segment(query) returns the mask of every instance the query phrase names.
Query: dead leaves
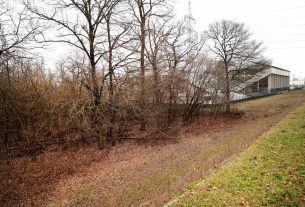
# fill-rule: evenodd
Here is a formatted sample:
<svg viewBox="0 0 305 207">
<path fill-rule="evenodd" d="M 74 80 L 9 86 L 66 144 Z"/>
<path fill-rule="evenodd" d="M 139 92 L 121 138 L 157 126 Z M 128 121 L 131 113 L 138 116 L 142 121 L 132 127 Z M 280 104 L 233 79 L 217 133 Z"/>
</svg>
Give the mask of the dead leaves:
<svg viewBox="0 0 305 207">
<path fill-rule="evenodd" d="M 244 197 L 240 197 L 240 204 L 245 207 L 250 207 L 249 203 Z"/>
</svg>

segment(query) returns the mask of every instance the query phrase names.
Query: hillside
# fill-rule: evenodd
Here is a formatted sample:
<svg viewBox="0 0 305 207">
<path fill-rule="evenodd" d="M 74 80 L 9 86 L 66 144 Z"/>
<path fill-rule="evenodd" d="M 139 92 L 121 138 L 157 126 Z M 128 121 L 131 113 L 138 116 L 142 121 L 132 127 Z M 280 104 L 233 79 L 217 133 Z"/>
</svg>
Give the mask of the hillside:
<svg viewBox="0 0 305 207">
<path fill-rule="evenodd" d="M 305 155 L 304 151 L 305 141 L 305 104 L 294 111 L 278 124 L 270 130 L 262 135 L 258 141 L 243 152 L 234 158 L 218 170 L 213 173 L 207 178 L 195 185 L 196 186 L 167 206 L 305 206 L 305 164 Z"/>
<path fill-rule="evenodd" d="M 224 161 L 247 147 L 262 134 L 279 122 L 285 116 L 305 102 L 305 91 L 298 91 L 235 104 L 234 107 L 244 112 L 243 117 L 207 117 L 196 123 L 183 127 L 175 134 L 162 141 L 158 140 L 150 143 L 133 143 L 125 142 L 116 147 L 106 150 L 98 150 L 95 146 L 87 147 L 77 150 L 50 151 L 34 157 L 27 157 L 19 158 L 9 161 L 1 160 L 1 195 L 0 200 L 3 206 L 40 206 L 44 204 L 52 206 L 159 206 L 167 202 L 176 195 L 187 191 L 189 183 L 206 176 Z"/>
</svg>

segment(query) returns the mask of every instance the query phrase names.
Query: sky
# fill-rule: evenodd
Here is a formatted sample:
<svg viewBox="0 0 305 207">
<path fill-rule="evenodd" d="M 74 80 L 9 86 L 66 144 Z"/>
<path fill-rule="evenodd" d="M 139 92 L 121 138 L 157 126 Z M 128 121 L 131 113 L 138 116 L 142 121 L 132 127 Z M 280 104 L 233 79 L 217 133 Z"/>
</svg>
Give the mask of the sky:
<svg viewBox="0 0 305 207">
<path fill-rule="evenodd" d="M 194 27 L 199 33 L 207 29 L 209 24 L 222 19 L 232 20 L 244 23 L 249 28 L 253 35 L 253 38 L 260 41 L 263 41 L 263 45 L 266 49 L 264 54 L 273 61 L 272 65 L 292 71 L 290 76 L 305 79 L 305 66 L 304 62 L 305 58 L 305 0 L 175 0 L 175 12 L 179 19 L 188 13 L 188 2 L 191 2 L 191 13 L 196 22 Z"/>
<path fill-rule="evenodd" d="M 305 0 L 172 0 L 177 18 L 182 18 L 188 14 L 188 2 L 191 2 L 191 13 L 196 22 L 194 27 L 198 32 L 202 32 L 207 29 L 209 24 L 222 19 L 232 20 L 244 23 L 249 28 L 253 35 L 253 38 L 259 41 L 263 41 L 263 45 L 266 49 L 265 56 L 273 61 L 272 65 L 291 71 L 291 78 L 295 77 L 301 79 L 305 79 L 305 66 L 304 62 L 305 58 Z M 54 48 L 45 53 L 45 60 L 49 65 L 53 65 L 66 54 L 66 50 L 64 50 L 62 45 L 54 45 Z"/>
</svg>

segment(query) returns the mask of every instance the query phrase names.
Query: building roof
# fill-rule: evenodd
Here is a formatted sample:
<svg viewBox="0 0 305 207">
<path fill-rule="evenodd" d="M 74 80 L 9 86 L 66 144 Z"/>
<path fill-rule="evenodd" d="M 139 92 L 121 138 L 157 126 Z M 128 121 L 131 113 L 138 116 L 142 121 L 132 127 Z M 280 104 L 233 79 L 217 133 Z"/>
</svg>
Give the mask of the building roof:
<svg viewBox="0 0 305 207">
<path fill-rule="evenodd" d="M 270 65 L 270 67 L 278 69 L 283 71 L 290 72 L 289 70 L 284 69 L 274 66 Z"/>
</svg>

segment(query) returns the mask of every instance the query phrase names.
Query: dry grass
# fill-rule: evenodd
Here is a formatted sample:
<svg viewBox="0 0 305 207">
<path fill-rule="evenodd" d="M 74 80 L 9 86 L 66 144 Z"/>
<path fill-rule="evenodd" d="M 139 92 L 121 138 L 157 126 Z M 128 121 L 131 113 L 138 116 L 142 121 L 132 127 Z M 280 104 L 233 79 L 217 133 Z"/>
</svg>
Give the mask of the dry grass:
<svg viewBox="0 0 305 207">
<path fill-rule="evenodd" d="M 235 107 L 246 112 L 242 118 L 238 119 L 230 117 L 225 117 L 214 119 L 204 120 L 181 129 L 177 135 L 180 139 L 173 142 L 154 144 L 135 145 L 131 143 L 125 143 L 111 149 L 107 152 L 99 151 L 92 147 L 86 148 L 72 152 L 58 151 L 48 152 L 35 158 L 21 158 L 13 160 L 9 163 L 5 160 L 1 161 L 1 187 L 0 201 L 3 206 L 40 206 L 44 204 L 51 206 L 159 206 L 177 193 L 182 191 L 188 183 L 206 174 L 229 157 L 247 146 L 261 134 L 272 126 L 293 109 L 305 102 L 304 90 L 237 104 Z"/>
</svg>

